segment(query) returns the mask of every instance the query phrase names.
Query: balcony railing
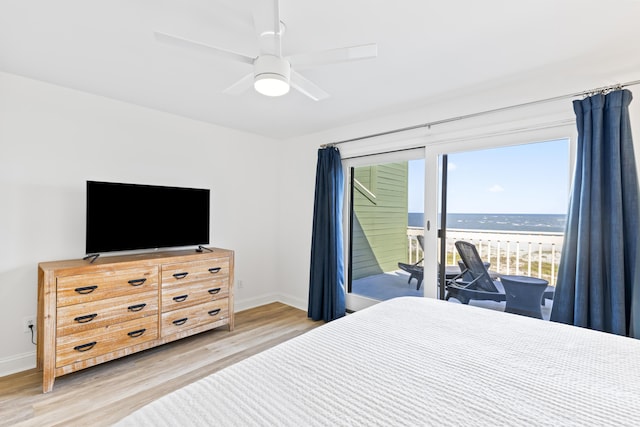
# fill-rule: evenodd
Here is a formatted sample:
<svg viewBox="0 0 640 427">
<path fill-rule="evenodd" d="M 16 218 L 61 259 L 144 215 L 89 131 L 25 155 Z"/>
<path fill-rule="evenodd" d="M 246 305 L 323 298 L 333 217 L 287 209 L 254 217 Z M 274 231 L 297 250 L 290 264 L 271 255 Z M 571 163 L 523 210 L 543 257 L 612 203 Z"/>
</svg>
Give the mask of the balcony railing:
<svg viewBox="0 0 640 427">
<path fill-rule="evenodd" d="M 457 265 L 459 256 L 455 248 L 455 242 L 461 240 L 469 242 L 475 245 L 482 259 L 491 264 L 490 269 L 500 274 L 507 274 L 523 275 L 545 279 L 553 286 L 556 282 L 563 241 L 563 233 L 534 233 L 510 231 L 469 230 L 447 229 L 446 250 L 446 265 Z M 423 258 L 422 249 L 418 243 L 416 236 L 424 233 L 422 228 L 409 227 L 407 232 L 409 248 L 409 262 L 414 263 Z"/>
</svg>

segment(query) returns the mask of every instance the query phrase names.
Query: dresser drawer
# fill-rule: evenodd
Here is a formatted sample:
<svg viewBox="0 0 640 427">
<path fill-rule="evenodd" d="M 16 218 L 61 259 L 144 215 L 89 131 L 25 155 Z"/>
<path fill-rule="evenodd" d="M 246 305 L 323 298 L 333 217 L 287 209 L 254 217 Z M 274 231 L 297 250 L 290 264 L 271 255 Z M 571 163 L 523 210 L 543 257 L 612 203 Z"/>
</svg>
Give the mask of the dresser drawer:
<svg viewBox="0 0 640 427">
<path fill-rule="evenodd" d="M 59 367 L 102 355 L 114 351 L 158 338 L 158 316 L 152 316 L 145 318 L 137 319 L 101 328 L 94 329 L 56 338 L 56 366 Z"/>
<path fill-rule="evenodd" d="M 189 283 L 181 286 L 163 287 L 162 292 L 162 311 L 165 312 L 174 310 L 228 297 L 228 279 L 219 279 L 217 280 L 211 280 Z"/>
<path fill-rule="evenodd" d="M 223 257 L 206 260 L 162 265 L 162 287 L 177 284 L 214 279 L 225 278 L 229 277 L 229 258 Z"/>
<path fill-rule="evenodd" d="M 112 324 L 155 315 L 158 313 L 158 291 L 149 292 L 118 297 L 61 307 L 57 308 L 57 337 L 106 326 Z"/>
<path fill-rule="evenodd" d="M 228 318 L 228 299 L 222 299 L 194 306 L 163 313 L 162 316 L 162 336 L 165 336 L 184 331 L 209 323 L 216 322 Z"/>
<path fill-rule="evenodd" d="M 108 271 L 61 277 L 57 278 L 57 307 L 65 306 L 114 297 L 157 290 L 158 284 L 158 267 L 151 267 L 112 271 Z"/>
</svg>

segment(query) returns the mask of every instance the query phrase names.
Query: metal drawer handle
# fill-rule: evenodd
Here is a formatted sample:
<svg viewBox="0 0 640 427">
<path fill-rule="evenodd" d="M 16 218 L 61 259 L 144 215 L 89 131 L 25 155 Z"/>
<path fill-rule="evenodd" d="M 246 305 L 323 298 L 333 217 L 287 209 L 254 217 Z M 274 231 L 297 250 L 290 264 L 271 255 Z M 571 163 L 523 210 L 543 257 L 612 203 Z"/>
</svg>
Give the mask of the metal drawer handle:
<svg viewBox="0 0 640 427">
<path fill-rule="evenodd" d="M 99 287 L 96 285 L 92 285 L 94 286 L 90 286 L 75 288 L 75 292 L 79 293 L 80 294 L 87 294 L 91 293 L 97 289 Z"/>
<path fill-rule="evenodd" d="M 145 333 L 146 329 L 147 328 L 145 328 L 130 332 L 127 333 L 128 336 L 133 338 L 141 336 Z"/>
<path fill-rule="evenodd" d="M 147 279 L 146 278 L 142 278 L 140 279 L 133 279 L 128 281 L 129 284 L 133 286 L 139 286 L 145 283 Z"/>
<path fill-rule="evenodd" d="M 212 288 L 214 289 L 209 289 L 208 292 L 209 293 L 212 295 L 214 295 L 220 292 L 221 290 L 221 288 Z"/>
<path fill-rule="evenodd" d="M 148 304 L 144 303 L 142 303 L 140 304 L 132 305 L 128 307 L 128 310 L 134 312 L 136 312 L 141 310 Z"/>
<path fill-rule="evenodd" d="M 221 267 L 212 267 L 214 268 L 209 268 L 208 271 L 213 274 L 214 274 L 218 273 L 221 269 Z"/>
<path fill-rule="evenodd" d="M 98 314 L 97 313 L 93 313 L 93 314 L 81 316 L 74 318 L 74 322 L 75 321 L 79 323 L 85 323 L 89 322 L 93 320 L 97 317 Z"/>
<path fill-rule="evenodd" d="M 221 310 L 222 309 L 215 309 L 210 311 L 207 313 L 211 316 L 214 316 L 218 314 Z"/>
<path fill-rule="evenodd" d="M 74 350 L 81 352 L 84 352 L 92 349 L 97 343 L 98 342 L 94 341 L 92 342 L 80 345 L 74 347 Z"/>
<path fill-rule="evenodd" d="M 187 322 L 188 318 L 182 318 L 180 319 L 174 320 L 172 323 L 177 326 L 185 324 Z"/>
<path fill-rule="evenodd" d="M 180 272 L 182 273 L 177 273 L 173 274 L 173 277 L 179 280 L 184 278 L 190 273 L 186 272 Z"/>
<path fill-rule="evenodd" d="M 188 297 L 188 295 L 182 295 L 174 297 L 173 296 L 173 300 L 177 302 L 181 302 L 185 301 Z"/>
</svg>

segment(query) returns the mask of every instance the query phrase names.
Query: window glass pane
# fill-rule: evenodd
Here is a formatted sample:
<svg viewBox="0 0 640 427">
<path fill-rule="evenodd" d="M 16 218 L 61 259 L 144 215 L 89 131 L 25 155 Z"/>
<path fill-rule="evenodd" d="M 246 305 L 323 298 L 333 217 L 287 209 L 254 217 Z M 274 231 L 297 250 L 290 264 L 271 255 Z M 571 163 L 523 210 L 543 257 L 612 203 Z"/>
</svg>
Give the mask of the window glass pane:
<svg viewBox="0 0 640 427">
<path fill-rule="evenodd" d="M 424 159 L 353 167 L 351 171 L 352 180 L 351 184 L 352 208 L 351 226 L 350 293 L 377 300 L 384 300 L 400 296 L 423 296 L 422 251 L 417 236 L 422 236 L 422 225 L 424 221 Z"/>
<path fill-rule="evenodd" d="M 476 277 L 458 278 L 458 286 L 450 287 L 449 300 L 499 310 L 541 315 L 545 319 L 549 318 L 563 241 L 569 192 L 569 139 L 459 153 L 448 154 L 447 199 L 446 265 L 451 269 L 460 266 L 461 254 L 454 242 L 461 241 L 472 243 L 481 260 L 489 266 L 489 273 L 500 293 L 504 293 L 505 283 L 511 296 L 515 293 L 517 301 L 509 301 L 504 295 L 493 298 L 475 290 L 477 282 L 467 291 L 457 288 L 465 286 Z M 500 276 L 507 276 L 505 281 L 500 280 Z"/>
</svg>

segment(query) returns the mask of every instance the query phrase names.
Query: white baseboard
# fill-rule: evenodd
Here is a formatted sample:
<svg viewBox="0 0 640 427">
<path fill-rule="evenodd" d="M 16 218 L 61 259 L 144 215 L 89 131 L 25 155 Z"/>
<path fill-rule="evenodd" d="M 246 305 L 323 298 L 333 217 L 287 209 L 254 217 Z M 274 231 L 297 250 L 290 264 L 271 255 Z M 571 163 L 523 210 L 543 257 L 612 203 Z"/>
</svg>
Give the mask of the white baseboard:
<svg viewBox="0 0 640 427">
<path fill-rule="evenodd" d="M 14 355 L 0 359 L 0 377 L 35 368 L 36 366 L 36 352 L 35 351 Z"/>
<path fill-rule="evenodd" d="M 282 303 L 299 309 L 304 311 L 308 310 L 307 300 L 295 297 L 285 294 L 278 294 L 278 301 Z"/>
<path fill-rule="evenodd" d="M 266 295 L 245 299 L 236 299 L 234 303 L 236 312 L 242 311 L 263 305 L 275 302 L 279 302 L 305 311 L 307 310 L 307 301 L 299 298 L 293 297 L 289 295 L 276 293 L 271 293 Z"/>
<path fill-rule="evenodd" d="M 272 293 L 255 297 L 242 299 L 235 297 L 234 304 L 234 311 L 237 312 L 257 307 L 262 305 L 269 304 L 274 302 L 278 302 L 278 294 Z"/>
</svg>

